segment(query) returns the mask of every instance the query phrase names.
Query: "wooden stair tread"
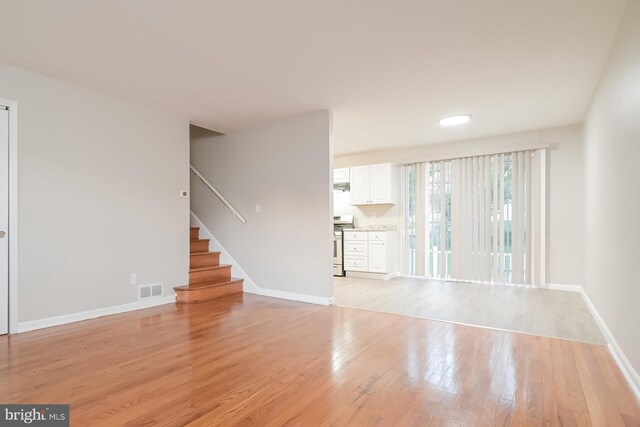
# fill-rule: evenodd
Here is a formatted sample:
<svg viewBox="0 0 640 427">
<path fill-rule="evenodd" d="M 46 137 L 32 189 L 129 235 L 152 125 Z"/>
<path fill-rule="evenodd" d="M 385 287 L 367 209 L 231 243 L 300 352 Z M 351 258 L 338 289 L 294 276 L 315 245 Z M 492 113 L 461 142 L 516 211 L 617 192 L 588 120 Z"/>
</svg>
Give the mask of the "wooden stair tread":
<svg viewBox="0 0 640 427">
<path fill-rule="evenodd" d="M 192 227 L 194 226 L 190 227 L 190 229 L 193 229 L 198 230 L 201 228 L 199 227 Z"/>
<path fill-rule="evenodd" d="M 201 267 L 192 268 L 188 271 L 191 273 L 196 272 L 209 270 L 213 270 L 225 268 L 229 268 L 232 266 L 228 264 L 220 264 L 220 265 Z"/>
<path fill-rule="evenodd" d="M 190 256 L 204 256 L 214 254 L 221 254 L 221 252 L 217 251 L 210 251 L 208 252 L 199 252 L 191 253 Z"/>
<path fill-rule="evenodd" d="M 178 286 L 173 289 L 179 291 L 194 291 L 201 290 L 207 288 L 212 288 L 232 284 L 243 281 L 245 279 L 237 278 L 231 278 L 231 280 L 223 282 L 203 282 L 195 284 Z"/>
</svg>

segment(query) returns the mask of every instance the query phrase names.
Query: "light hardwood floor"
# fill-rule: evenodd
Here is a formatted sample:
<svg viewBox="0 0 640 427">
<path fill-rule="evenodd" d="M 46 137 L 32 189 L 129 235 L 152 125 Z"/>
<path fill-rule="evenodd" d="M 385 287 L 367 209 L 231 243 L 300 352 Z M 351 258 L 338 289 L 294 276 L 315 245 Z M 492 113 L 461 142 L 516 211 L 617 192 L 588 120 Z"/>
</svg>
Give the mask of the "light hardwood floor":
<svg viewBox="0 0 640 427">
<path fill-rule="evenodd" d="M 640 409 L 605 347 L 348 308 L 318 306 L 244 294 L 191 305 L 168 305 L 0 338 L 0 403 L 71 403 L 71 425 L 139 426 L 148 425 L 368 426 L 453 425 L 536 425 L 619 426 L 640 424 Z"/>
<path fill-rule="evenodd" d="M 574 292 L 501 286 L 482 285 L 409 278 L 396 278 L 386 281 L 366 279 L 334 277 L 334 291 L 335 303 L 340 306 L 357 308 L 471 325 L 495 328 L 556 338 L 568 339 L 597 344 L 607 343 L 579 292 Z"/>
</svg>

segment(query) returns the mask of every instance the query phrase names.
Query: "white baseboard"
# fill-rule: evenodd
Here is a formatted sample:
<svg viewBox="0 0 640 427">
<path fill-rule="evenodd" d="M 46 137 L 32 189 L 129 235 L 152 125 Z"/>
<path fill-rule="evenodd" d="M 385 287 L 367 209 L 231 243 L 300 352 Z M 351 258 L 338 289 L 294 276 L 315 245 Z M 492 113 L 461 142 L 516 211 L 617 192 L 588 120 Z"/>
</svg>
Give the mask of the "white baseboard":
<svg viewBox="0 0 640 427">
<path fill-rule="evenodd" d="M 576 292 L 583 293 L 582 286 L 578 285 L 557 284 L 550 283 L 548 283 L 546 287 L 551 290 L 556 290 L 567 291 Z"/>
<path fill-rule="evenodd" d="M 233 276 L 244 279 L 243 292 L 264 296 L 327 306 L 333 304 L 333 297 L 324 297 L 265 288 L 257 285 L 247 273 L 243 269 L 240 265 L 229 253 L 213 235 L 199 218 L 191 211 L 191 222 L 193 226 L 199 227 L 203 237 L 210 240 L 210 251 L 221 251 L 221 259 L 224 263 L 232 265 Z"/>
<path fill-rule="evenodd" d="M 294 301 L 326 306 L 334 304 L 334 297 L 322 297 L 313 295 L 296 293 L 292 292 L 257 287 L 253 288 L 247 287 L 243 290 L 248 293 L 264 296 Z"/>
<path fill-rule="evenodd" d="M 355 278 L 369 279 L 376 280 L 383 280 L 385 281 L 395 277 L 399 276 L 399 273 L 378 273 L 366 272 L 350 271 L 346 271 L 346 277 Z"/>
<path fill-rule="evenodd" d="M 148 308 L 175 302 L 175 293 L 173 295 L 155 298 L 114 306 L 63 315 L 23 322 L 19 322 L 17 330 L 18 333 L 26 332 L 49 327 L 56 326 L 86 320 L 104 316 Z"/>
<path fill-rule="evenodd" d="M 627 358 L 603 320 L 590 300 L 585 291 L 581 289 L 581 294 L 584 300 L 596 321 L 608 344 L 608 348 L 613 358 L 637 399 L 640 403 L 640 375 L 635 370 Z"/>
</svg>

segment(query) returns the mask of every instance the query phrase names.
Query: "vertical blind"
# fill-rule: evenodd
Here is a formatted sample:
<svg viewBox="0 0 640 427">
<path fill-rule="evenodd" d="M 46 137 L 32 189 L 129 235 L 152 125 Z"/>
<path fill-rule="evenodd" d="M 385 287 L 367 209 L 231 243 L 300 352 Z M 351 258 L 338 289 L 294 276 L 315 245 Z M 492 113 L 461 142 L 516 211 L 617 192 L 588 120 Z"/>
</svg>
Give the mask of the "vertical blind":
<svg viewBox="0 0 640 427">
<path fill-rule="evenodd" d="M 544 273 L 544 190 L 543 186 L 545 149 L 516 152 L 406 165 L 403 169 L 404 190 L 405 251 L 404 258 L 405 274 L 488 283 L 542 284 Z"/>
</svg>

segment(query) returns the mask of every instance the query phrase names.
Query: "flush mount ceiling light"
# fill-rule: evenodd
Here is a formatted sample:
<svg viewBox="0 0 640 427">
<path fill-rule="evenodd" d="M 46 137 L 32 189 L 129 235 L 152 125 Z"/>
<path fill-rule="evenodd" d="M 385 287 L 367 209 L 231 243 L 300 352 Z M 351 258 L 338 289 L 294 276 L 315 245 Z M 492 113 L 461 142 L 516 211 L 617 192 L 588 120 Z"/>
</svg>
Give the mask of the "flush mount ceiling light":
<svg viewBox="0 0 640 427">
<path fill-rule="evenodd" d="M 442 126 L 453 126 L 460 125 L 466 123 L 470 121 L 471 117 L 470 115 L 454 115 L 456 116 L 451 116 L 445 117 L 439 120 L 439 124 Z"/>
</svg>

